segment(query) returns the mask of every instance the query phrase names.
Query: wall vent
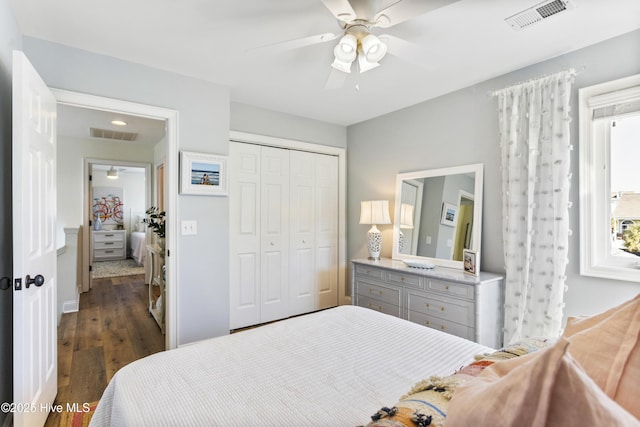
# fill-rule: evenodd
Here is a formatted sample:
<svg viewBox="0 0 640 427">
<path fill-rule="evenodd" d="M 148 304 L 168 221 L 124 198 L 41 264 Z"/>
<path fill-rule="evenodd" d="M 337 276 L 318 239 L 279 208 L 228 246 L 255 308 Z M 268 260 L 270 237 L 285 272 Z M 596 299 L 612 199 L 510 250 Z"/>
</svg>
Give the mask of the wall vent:
<svg viewBox="0 0 640 427">
<path fill-rule="evenodd" d="M 506 18 L 505 20 L 513 29 L 518 31 L 528 27 L 550 17 L 575 7 L 574 2 L 569 0 L 548 0 L 523 11 Z"/>
<path fill-rule="evenodd" d="M 138 134 L 133 132 L 126 132 L 95 128 L 90 128 L 90 136 L 93 137 L 107 139 L 125 141 L 136 141 Z"/>
</svg>

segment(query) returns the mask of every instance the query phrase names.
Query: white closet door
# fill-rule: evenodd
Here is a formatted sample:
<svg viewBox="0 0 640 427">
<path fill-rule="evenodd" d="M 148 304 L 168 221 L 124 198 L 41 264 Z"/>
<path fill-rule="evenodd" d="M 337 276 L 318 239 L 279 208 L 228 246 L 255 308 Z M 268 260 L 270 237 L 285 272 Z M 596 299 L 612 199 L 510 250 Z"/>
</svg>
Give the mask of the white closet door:
<svg viewBox="0 0 640 427">
<path fill-rule="evenodd" d="M 261 233 L 260 206 L 260 179 L 261 151 L 259 146 L 230 142 L 230 177 L 229 181 L 230 207 L 230 328 L 234 329 L 261 323 L 261 303 L 260 286 L 261 266 L 260 241 Z"/>
<path fill-rule="evenodd" d="M 290 291 L 290 313 L 294 315 L 312 311 L 317 307 L 316 297 L 315 240 L 316 223 L 315 201 L 315 154 L 306 152 L 291 151 L 290 155 L 291 175 L 291 184 L 290 188 L 291 194 L 291 248 Z"/>
<path fill-rule="evenodd" d="M 317 154 L 315 171 L 316 181 L 316 269 L 317 285 L 316 289 L 318 297 L 317 309 L 323 309 L 338 305 L 338 167 L 338 160 L 337 156 L 321 155 Z"/>
<path fill-rule="evenodd" d="M 262 147 L 261 166 L 261 272 L 261 323 L 284 318 L 289 315 L 288 271 L 289 267 L 289 150 L 267 147 Z"/>
<path fill-rule="evenodd" d="M 294 315 L 338 305 L 338 159 L 334 156 L 302 152 L 291 151 L 291 242 L 290 313 Z"/>
</svg>

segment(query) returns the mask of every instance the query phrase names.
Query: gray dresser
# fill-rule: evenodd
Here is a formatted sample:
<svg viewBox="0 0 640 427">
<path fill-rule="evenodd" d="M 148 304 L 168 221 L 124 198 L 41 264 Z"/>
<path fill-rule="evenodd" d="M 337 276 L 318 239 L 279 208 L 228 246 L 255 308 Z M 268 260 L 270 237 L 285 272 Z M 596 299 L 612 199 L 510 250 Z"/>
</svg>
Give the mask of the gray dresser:
<svg viewBox="0 0 640 427">
<path fill-rule="evenodd" d="M 369 308 L 468 339 L 493 348 L 498 348 L 502 346 L 503 304 L 503 276 L 491 273 L 480 273 L 479 277 L 466 274 L 460 270 L 441 267 L 430 269 L 422 269 L 409 267 L 401 261 L 386 259 L 375 261 L 359 259 L 353 260 L 352 279 L 352 296 L 353 304 Z"/>
</svg>

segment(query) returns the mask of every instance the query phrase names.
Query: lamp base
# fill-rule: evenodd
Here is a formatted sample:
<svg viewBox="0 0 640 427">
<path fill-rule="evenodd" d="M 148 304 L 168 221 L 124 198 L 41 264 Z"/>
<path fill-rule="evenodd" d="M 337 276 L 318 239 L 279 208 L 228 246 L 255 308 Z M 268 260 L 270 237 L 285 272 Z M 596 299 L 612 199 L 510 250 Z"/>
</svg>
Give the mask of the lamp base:
<svg viewBox="0 0 640 427">
<path fill-rule="evenodd" d="M 370 256 L 366 259 L 374 261 L 379 261 L 381 259 L 378 255 L 378 257 L 372 257 Z"/>
<path fill-rule="evenodd" d="M 368 241 L 367 245 L 369 253 L 368 259 L 373 260 L 379 260 L 381 251 L 382 240 L 382 236 L 381 232 L 377 228 L 375 223 L 368 232 Z"/>
</svg>

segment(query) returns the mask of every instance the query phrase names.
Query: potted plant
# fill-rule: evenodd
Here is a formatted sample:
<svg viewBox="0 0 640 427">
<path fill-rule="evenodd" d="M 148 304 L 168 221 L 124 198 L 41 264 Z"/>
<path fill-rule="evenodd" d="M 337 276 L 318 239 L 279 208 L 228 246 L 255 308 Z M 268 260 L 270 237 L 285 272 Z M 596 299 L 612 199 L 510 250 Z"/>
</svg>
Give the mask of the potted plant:
<svg viewBox="0 0 640 427">
<path fill-rule="evenodd" d="M 143 221 L 157 236 L 159 245 L 164 249 L 165 227 L 165 211 L 161 211 L 156 207 L 153 206 L 145 211 L 146 217 Z"/>
</svg>

